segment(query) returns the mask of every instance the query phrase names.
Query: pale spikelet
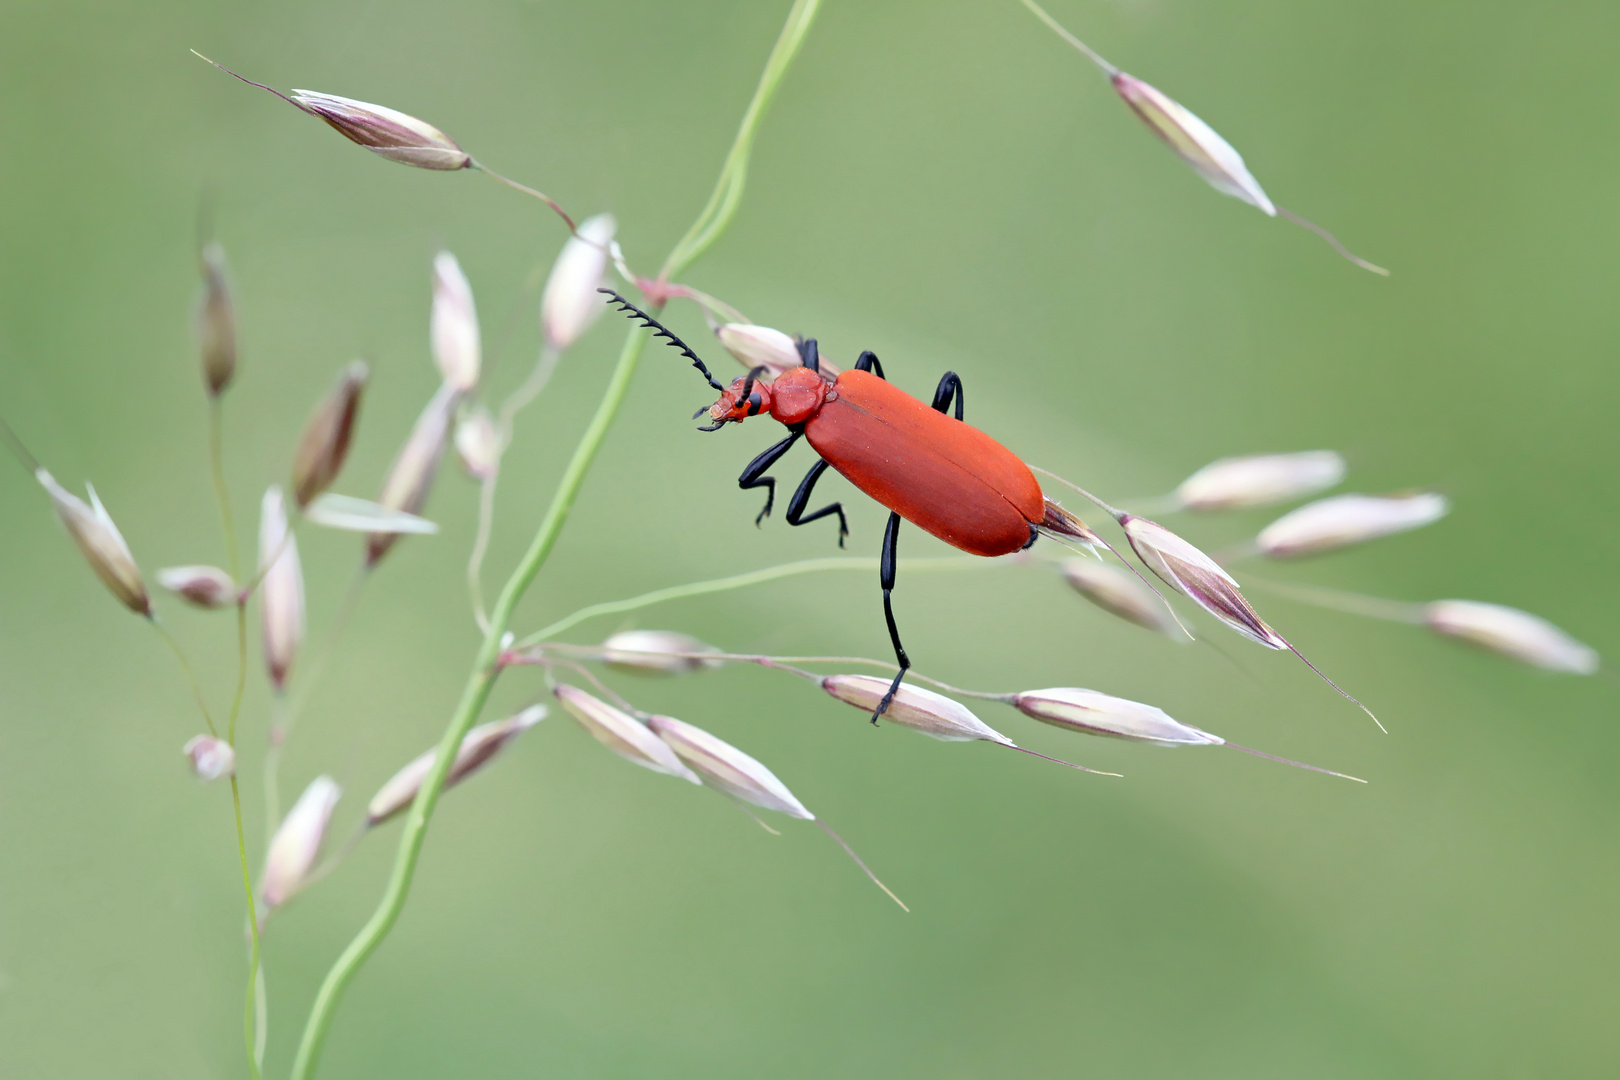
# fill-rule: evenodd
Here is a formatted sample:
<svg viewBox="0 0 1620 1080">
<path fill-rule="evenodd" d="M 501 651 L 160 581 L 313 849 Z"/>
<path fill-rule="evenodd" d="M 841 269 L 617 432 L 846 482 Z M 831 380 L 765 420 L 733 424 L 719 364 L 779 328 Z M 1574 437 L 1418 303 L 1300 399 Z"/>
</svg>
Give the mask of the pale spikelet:
<svg viewBox="0 0 1620 1080">
<path fill-rule="evenodd" d="M 1044 519 L 1037 528 L 1042 534 L 1066 544 L 1080 544 L 1091 550 L 1104 545 L 1099 537 L 1079 518 L 1048 497 L 1044 497 Z"/>
<path fill-rule="evenodd" d="M 379 505 L 415 515 L 423 508 L 448 442 L 458 396 L 454 387 L 445 382 L 419 416 L 410 435 L 391 465 L 377 500 Z M 400 534 L 392 532 L 378 532 L 368 535 L 367 566 L 374 566 L 393 546 Z"/>
<path fill-rule="evenodd" d="M 672 631 L 638 630 L 616 633 L 603 642 L 603 660 L 610 666 L 623 671 L 641 674 L 674 675 L 720 666 L 721 661 L 673 654 L 705 653 L 718 651 L 693 636 Z"/>
<path fill-rule="evenodd" d="M 182 749 L 194 774 L 199 780 L 210 781 L 233 775 L 235 766 L 235 751 L 228 742 L 210 735 L 198 735 L 189 740 Z"/>
<path fill-rule="evenodd" d="M 673 750 L 641 721 L 577 688 L 567 684 L 560 684 L 554 688 L 554 694 L 567 711 L 594 737 L 605 746 L 628 761 L 653 771 L 681 778 L 693 783 L 702 783 L 701 779 L 676 756 Z"/>
<path fill-rule="evenodd" d="M 301 509 L 330 486 L 341 470 L 352 440 L 361 398 L 369 373 L 368 365 L 356 360 L 343 369 L 334 387 L 322 401 L 307 424 L 294 458 L 291 490 L 297 506 Z"/>
<path fill-rule="evenodd" d="M 305 607 L 304 586 L 296 538 L 290 533 L 281 488 L 272 485 L 262 499 L 259 540 L 260 569 L 263 576 L 260 586 L 261 633 L 266 663 L 272 684 L 279 690 L 283 688 L 303 638 L 305 627 Z"/>
<path fill-rule="evenodd" d="M 463 739 L 443 786 L 446 791 L 486 765 L 519 735 L 546 718 L 547 708 L 535 705 L 505 719 L 485 723 L 472 728 Z M 366 825 L 373 828 L 406 809 L 413 803 L 436 757 L 437 750 L 429 750 L 411 761 L 381 787 L 368 805 Z"/>
<path fill-rule="evenodd" d="M 1595 674 L 1601 665 L 1596 651 L 1575 639 L 1553 624 L 1528 612 L 1506 606 L 1466 600 L 1440 600 L 1424 606 L 1424 624 L 1434 631 L 1547 670 L 1586 675 Z"/>
<path fill-rule="evenodd" d="M 475 479 L 484 480 L 494 476 L 498 470 L 501 453 L 500 439 L 493 416 L 486 407 L 479 406 L 462 418 L 455 428 L 454 444 L 464 470 Z"/>
<path fill-rule="evenodd" d="M 597 290 L 603 282 L 609 260 L 608 249 L 616 230 L 616 221 L 612 215 L 603 213 L 589 218 L 580 224 L 577 235 L 566 242 L 548 277 L 542 297 L 540 313 L 542 331 L 547 345 L 558 352 L 568 348 L 584 334 L 606 308 Z"/>
<path fill-rule="evenodd" d="M 421 168 L 436 170 L 458 170 L 471 166 L 472 158 L 444 133 L 422 120 L 386 107 L 340 96 L 293 88 L 288 96 L 294 104 L 323 120 L 348 139 L 389 160 Z"/>
<path fill-rule="evenodd" d="M 461 393 L 471 392 L 478 383 L 481 365 L 480 331 L 472 289 L 456 258 L 449 251 L 442 251 L 434 258 L 432 280 L 433 298 L 430 321 L 430 336 L 433 355 L 445 383 Z"/>
<path fill-rule="evenodd" d="M 1450 508 L 1447 497 L 1433 492 L 1420 492 L 1411 494 L 1388 496 L 1345 494 L 1317 501 L 1292 511 L 1267 526 L 1256 539 L 1256 548 L 1269 557 L 1284 558 L 1317 554 L 1428 525 L 1444 517 Z"/>
<path fill-rule="evenodd" d="M 1269 216 L 1276 216 L 1277 209 L 1248 169 L 1240 153 L 1198 116 L 1153 86 L 1124 72 L 1117 72 L 1110 79 L 1120 97 L 1152 131 L 1204 180 L 1218 191 L 1254 206 Z"/>
<path fill-rule="evenodd" d="M 205 565 L 191 565 L 159 569 L 155 576 L 160 586 L 176 594 L 194 606 L 205 609 L 216 609 L 231 606 L 236 600 L 236 586 L 229 574 L 217 567 Z"/>
<path fill-rule="evenodd" d="M 342 792 L 338 784 L 323 774 L 312 781 L 282 821 L 271 840 L 261 881 L 261 897 L 266 907 L 272 909 L 285 902 L 304 885 L 316 863 L 334 810 Z"/>
<path fill-rule="evenodd" d="M 802 366 L 802 358 L 794 339 L 781 331 L 768 327 L 743 323 L 728 323 L 718 327 L 715 332 L 722 345 L 732 356 L 749 369 L 765 367 L 772 379 L 790 369 Z"/>
<path fill-rule="evenodd" d="M 206 385 L 211 396 L 216 397 L 224 391 L 233 378 L 237 361 L 237 344 L 235 312 L 228 281 L 224 251 L 216 242 L 204 247 L 200 257 L 203 276 L 203 289 L 195 315 L 195 331 Z"/>
<path fill-rule="evenodd" d="M 909 684 L 902 684 L 882 718 L 941 741 L 987 741 L 1011 747 L 1016 744 L 983 722 L 970 710 L 960 703 L 936 692 Z M 822 679 L 820 684 L 825 691 L 839 700 L 870 713 L 875 710 L 890 687 L 891 679 L 865 675 L 834 675 Z"/>
<path fill-rule="evenodd" d="M 1270 454 L 1223 458 L 1203 467 L 1186 479 L 1175 491 L 1175 499 L 1184 508 L 1205 511 L 1231 510 L 1263 506 L 1311 495 L 1338 484 L 1345 476 L 1346 466 L 1343 457 L 1330 449 L 1281 454 Z"/>
<path fill-rule="evenodd" d="M 1161 579 L 1237 632 L 1271 649 L 1289 648 L 1288 643 L 1262 620 L 1242 596 L 1237 582 L 1209 556 L 1174 533 L 1152 521 L 1126 514 L 1121 516 L 1120 523 L 1133 549 L 1146 565 Z"/>
<path fill-rule="evenodd" d="M 35 477 L 49 495 L 58 516 L 91 568 L 118 600 L 135 613 L 150 618 L 152 614 L 150 600 L 140 571 L 124 539 L 91 485 L 86 485 L 90 503 L 85 502 L 63 488 L 45 468 L 35 469 Z"/>
<path fill-rule="evenodd" d="M 1130 622 L 1180 640 L 1188 640 L 1161 598 L 1129 571 L 1096 560 L 1083 558 L 1068 558 L 1061 563 L 1061 570 L 1070 586 L 1100 608 Z"/>
<path fill-rule="evenodd" d="M 1048 724 L 1074 731 L 1160 746 L 1199 745 L 1219 745 L 1223 739 L 1175 720 L 1156 707 L 1086 689 L 1072 688 L 1051 688 L 1015 694 L 1012 704 L 1027 715 Z"/>
<path fill-rule="evenodd" d="M 815 816 L 794 796 L 772 771 L 751 756 L 704 730 L 667 716 L 651 716 L 646 725 L 674 751 L 676 755 L 708 784 L 734 797 L 760 807 L 805 820 L 814 820 Z"/>
</svg>

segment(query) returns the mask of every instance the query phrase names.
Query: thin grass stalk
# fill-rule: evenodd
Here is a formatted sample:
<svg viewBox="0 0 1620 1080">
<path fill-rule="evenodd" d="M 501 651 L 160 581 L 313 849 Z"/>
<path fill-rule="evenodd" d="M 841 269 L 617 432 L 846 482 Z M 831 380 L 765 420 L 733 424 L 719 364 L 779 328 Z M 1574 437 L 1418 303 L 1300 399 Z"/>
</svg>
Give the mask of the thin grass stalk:
<svg viewBox="0 0 1620 1080">
<path fill-rule="evenodd" d="M 624 401 L 651 332 L 639 326 L 629 330 L 608 387 L 570 461 L 535 537 L 493 606 L 489 626 L 460 701 L 439 744 L 435 760 L 407 814 L 389 882 L 377 909 L 327 973 L 313 1003 L 291 1074 L 292 1080 L 308 1080 L 314 1073 L 335 1013 L 347 986 L 392 929 L 404 907 L 430 819 L 461 742 L 481 711 L 500 672 L 501 641 L 516 607 L 549 556 L 577 498 L 590 467 Z M 813 19 L 820 0 L 795 0 L 728 157 L 710 204 L 694 230 L 697 238 L 680 242 L 665 264 L 665 275 L 677 274 L 718 237 L 734 212 L 755 130 Z"/>
</svg>

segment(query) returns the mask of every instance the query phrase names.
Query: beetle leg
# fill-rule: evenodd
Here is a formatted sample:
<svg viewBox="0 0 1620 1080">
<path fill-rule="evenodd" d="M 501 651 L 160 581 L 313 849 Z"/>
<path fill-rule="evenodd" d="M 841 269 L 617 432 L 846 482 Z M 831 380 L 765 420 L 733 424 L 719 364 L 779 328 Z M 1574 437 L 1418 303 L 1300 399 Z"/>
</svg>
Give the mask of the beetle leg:
<svg viewBox="0 0 1620 1080">
<path fill-rule="evenodd" d="M 856 362 L 855 370 L 871 372 L 881 379 L 886 379 L 882 366 L 877 357 L 872 351 L 868 350 L 862 352 Z"/>
<path fill-rule="evenodd" d="M 953 372 L 947 371 L 942 377 L 937 387 L 932 403 L 932 408 L 944 414 L 950 409 L 953 397 L 955 401 L 954 413 L 957 420 L 962 421 L 965 402 L 965 394 L 959 377 Z"/>
<path fill-rule="evenodd" d="M 885 531 L 880 562 L 880 583 L 882 588 L 885 618 L 899 669 L 889 689 L 872 715 L 871 722 L 875 724 L 891 703 L 911 665 L 908 657 L 899 637 L 891 606 L 891 593 L 894 586 L 897 557 L 897 537 L 901 516 L 897 513 L 891 512 Z"/>
<path fill-rule="evenodd" d="M 783 440 L 767 449 L 751 461 L 740 476 L 738 482 L 739 487 L 745 490 L 760 487 L 767 488 L 767 503 L 756 518 L 757 527 L 770 512 L 774 506 L 775 478 L 763 475 L 802 437 L 802 430 L 796 430 Z"/>
<path fill-rule="evenodd" d="M 797 348 L 801 358 L 802 365 L 816 372 L 820 373 L 819 360 L 819 352 L 817 339 L 809 338 L 797 343 Z"/>
<path fill-rule="evenodd" d="M 807 515 L 803 512 L 816 483 L 829 466 L 825 459 L 816 462 L 807 473 L 792 496 L 785 515 L 786 522 L 792 526 L 804 525 L 835 513 L 839 522 L 838 545 L 842 548 L 848 532 L 847 521 L 840 503 L 833 503 Z"/>
</svg>

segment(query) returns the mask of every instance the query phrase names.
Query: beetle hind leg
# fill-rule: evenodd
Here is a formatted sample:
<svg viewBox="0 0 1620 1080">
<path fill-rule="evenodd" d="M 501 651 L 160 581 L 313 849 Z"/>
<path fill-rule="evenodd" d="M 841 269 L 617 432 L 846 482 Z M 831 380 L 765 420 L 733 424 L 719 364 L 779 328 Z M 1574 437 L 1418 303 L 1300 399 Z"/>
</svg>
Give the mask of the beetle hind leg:
<svg viewBox="0 0 1620 1080">
<path fill-rule="evenodd" d="M 954 396 L 954 416 L 957 421 L 963 420 L 965 397 L 960 378 L 955 372 L 947 371 L 939 381 L 931 406 L 937 411 L 944 413 L 950 410 Z"/>
<path fill-rule="evenodd" d="M 875 725 L 879 718 L 890 706 L 911 664 L 899 636 L 892 610 L 891 594 L 895 583 L 897 556 L 897 542 L 898 530 L 901 519 L 899 513 L 891 512 L 885 531 L 880 562 L 880 578 L 886 622 L 899 669 L 887 691 L 872 715 L 871 722 Z"/>
</svg>

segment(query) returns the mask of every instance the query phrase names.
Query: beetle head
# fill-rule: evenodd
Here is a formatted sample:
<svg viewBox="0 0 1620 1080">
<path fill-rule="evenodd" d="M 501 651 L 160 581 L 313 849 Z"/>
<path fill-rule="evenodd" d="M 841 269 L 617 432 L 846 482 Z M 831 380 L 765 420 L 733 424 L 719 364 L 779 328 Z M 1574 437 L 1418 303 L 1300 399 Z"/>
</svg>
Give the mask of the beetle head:
<svg viewBox="0 0 1620 1080">
<path fill-rule="evenodd" d="M 766 370 L 761 366 L 734 381 L 730 387 L 722 391 L 720 398 L 706 411 L 712 423 L 704 426 L 699 430 L 712 431 L 717 430 L 728 422 L 740 422 L 750 417 L 770 412 L 772 405 L 772 394 L 770 385 L 758 381 L 758 376 Z"/>
</svg>

